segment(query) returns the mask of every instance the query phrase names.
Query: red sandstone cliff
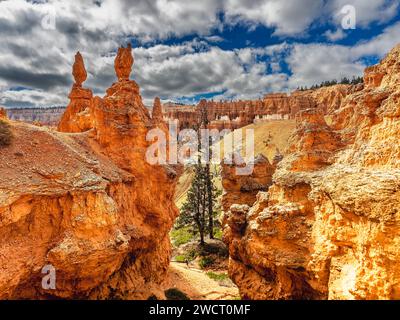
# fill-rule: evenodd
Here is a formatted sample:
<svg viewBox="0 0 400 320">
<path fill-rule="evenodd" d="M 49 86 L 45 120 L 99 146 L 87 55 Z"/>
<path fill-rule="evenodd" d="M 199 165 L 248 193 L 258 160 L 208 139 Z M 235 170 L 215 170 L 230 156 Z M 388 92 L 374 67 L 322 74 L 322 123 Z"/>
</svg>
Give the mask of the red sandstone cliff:
<svg viewBox="0 0 400 320">
<path fill-rule="evenodd" d="M 273 184 L 267 192 L 259 192 L 253 206 L 233 205 L 225 214 L 224 240 L 230 247 L 229 275 L 239 287 L 243 298 L 256 299 L 400 299 L 400 269 L 399 265 L 400 253 L 398 244 L 400 240 L 400 136 L 400 46 L 396 46 L 377 66 L 365 70 L 365 86 L 352 87 L 348 94 L 330 93 L 318 102 L 319 107 L 302 111 L 297 116 L 297 129 L 286 156 L 279 164 L 273 178 Z M 320 111 L 325 110 L 332 115 L 329 127 Z"/>
<path fill-rule="evenodd" d="M 75 82 L 70 95 L 71 102 L 59 126 L 61 133 L 22 123 L 10 122 L 14 138 L 12 146 L 0 148 L 0 284 L 0 298 L 70 298 L 99 299 L 146 299 L 152 294 L 163 298 L 157 286 L 164 279 L 170 260 L 170 244 L 168 234 L 178 213 L 173 201 L 179 168 L 148 165 L 144 158 L 147 146 L 146 133 L 152 126 L 152 121 L 142 102 L 137 84 L 129 79 L 133 60 L 130 47 L 119 49 L 115 64 L 115 68 L 119 80 L 109 88 L 104 98 L 92 97 L 90 90 L 80 87 L 86 76 L 82 57 L 77 54 L 73 70 Z M 52 265 L 56 272 L 56 290 L 42 289 L 42 269 L 45 265 Z"/>
</svg>

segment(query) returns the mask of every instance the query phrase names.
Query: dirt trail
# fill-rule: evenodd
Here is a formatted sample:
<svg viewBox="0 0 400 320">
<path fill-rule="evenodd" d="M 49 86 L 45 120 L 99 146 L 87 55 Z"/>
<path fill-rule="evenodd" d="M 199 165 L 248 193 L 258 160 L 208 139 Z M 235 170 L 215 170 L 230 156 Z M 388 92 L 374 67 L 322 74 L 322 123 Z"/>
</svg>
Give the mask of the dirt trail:
<svg viewBox="0 0 400 320">
<path fill-rule="evenodd" d="M 165 284 L 166 287 L 171 288 L 176 288 L 183 292 L 193 300 L 230 300 L 239 298 L 239 293 L 237 287 L 230 281 L 218 282 L 208 277 L 204 271 L 190 267 L 185 264 L 175 262 L 171 262 L 170 266 L 168 279 Z"/>
</svg>

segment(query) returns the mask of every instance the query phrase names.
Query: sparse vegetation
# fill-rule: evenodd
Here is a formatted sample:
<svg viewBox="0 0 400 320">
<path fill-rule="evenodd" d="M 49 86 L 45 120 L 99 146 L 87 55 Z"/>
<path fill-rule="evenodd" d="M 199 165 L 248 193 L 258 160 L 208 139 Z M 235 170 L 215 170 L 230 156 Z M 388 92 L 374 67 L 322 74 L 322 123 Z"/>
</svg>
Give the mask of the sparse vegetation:
<svg viewBox="0 0 400 320">
<path fill-rule="evenodd" d="M 199 254 L 197 250 L 193 249 L 181 255 L 176 256 L 175 259 L 178 263 L 179 262 L 183 263 L 193 261 L 198 255 Z"/>
<path fill-rule="evenodd" d="M 228 280 L 229 278 L 229 276 L 225 273 L 217 273 L 209 271 L 209 272 L 206 273 L 207 276 L 212 279 L 219 282 L 222 281 Z"/>
<path fill-rule="evenodd" d="M 191 267 L 198 268 L 209 271 L 221 271 L 226 270 L 227 264 L 227 260 L 229 256 L 228 250 L 225 244 L 220 240 L 213 239 L 207 240 L 204 245 L 199 244 L 196 240 L 194 240 L 180 248 L 176 249 L 178 251 L 173 257 L 174 262 L 190 264 Z"/>
<path fill-rule="evenodd" d="M 184 255 L 177 255 L 179 256 L 175 256 L 175 260 L 176 262 L 183 263 L 187 261 L 186 258 L 186 256 Z"/>
<path fill-rule="evenodd" d="M 268 132 L 268 136 L 266 140 L 263 141 L 263 142 L 267 148 L 268 146 L 269 148 L 269 144 L 270 146 L 272 139 L 273 141 L 273 137 L 271 133 L 272 132 Z"/>
<path fill-rule="evenodd" d="M 205 269 L 208 268 L 214 264 L 215 260 L 213 257 L 208 256 L 204 256 L 203 258 L 202 256 L 199 262 L 199 265 L 201 269 Z"/>
<path fill-rule="evenodd" d="M 173 229 L 170 234 L 171 238 L 172 244 L 176 247 L 180 246 L 189 242 L 193 239 L 195 235 L 189 226 L 184 226 L 182 227 Z"/>
<path fill-rule="evenodd" d="M 183 292 L 176 288 L 171 288 L 169 289 L 168 289 L 164 292 L 167 299 L 168 300 L 190 300 L 190 298 Z"/>
<path fill-rule="evenodd" d="M 11 144 L 13 137 L 10 126 L 8 123 L 2 120 L 0 120 L 0 147 L 3 147 L 8 146 Z"/>
<path fill-rule="evenodd" d="M 298 87 L 297 90 L 301 91 L 305 91 L 310 89 L 312 90 L 324 87 L 327 87 L 339 84 L 350 84 L 355 85 L 361 83 L 363 83 L 363 77 L 356 77 L 354 76 L 351 80 L 346 77 L 342 78 L 340 81 L 334 80 L 328 81 L 324 81 L 319 84 L 314 85 L 309 88 L 307 86 L 303 87 Z"/>
<path fill-rule="evenodd" d="M 215 227 L 214 228 L 214 238 L 217 239 L 222 240 L 222 234 L 223 236 L 222 228 L 219 226 Z"/>
</svg>

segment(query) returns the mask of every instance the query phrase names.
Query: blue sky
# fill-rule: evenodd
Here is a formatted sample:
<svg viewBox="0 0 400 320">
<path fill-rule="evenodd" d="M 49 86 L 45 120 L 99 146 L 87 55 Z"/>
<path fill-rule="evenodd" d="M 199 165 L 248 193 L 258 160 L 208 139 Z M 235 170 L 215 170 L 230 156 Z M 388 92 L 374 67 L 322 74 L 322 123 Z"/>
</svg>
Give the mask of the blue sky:
<svg viewBox="0 0 400 320">
<path fill-rule="evenodd" d="M 379 61 L 390 49 L 400 42 L 400 14 L 399 1 L 391 0 L 241 0 L 205 0 L 201 1 L 171 0 L 161 0 L 43 1 L 6 0 L 0 2 L 0 31 L 2 42 L 0 49 L 0 104 L 8 107 L 66 105 L 72 81 L 71 68 L 75 52 L 79 50 L 83 55 L 88 72 L 88 79 L 84 85 L 102 97 L 106 88 L 116 81 L 113 65 L 116 50 L 119 45 L 131 42 L 134 48 L 135 63 L 132 76 L 141 87 L 141 93 L 146 104 L 151 104 L 155 96 L 160 96 L 162 100 L 195 103 L 201 98 L 214 99 L 256 99 L 269 92 L 289 92 L 299 86 L 309 86 L 322 81 L 362 75 L 364 68 Z M 355 29 L 343 29 L 343 19 L 350 17 L 348 4 L 355 12 Z"/>
</svg>

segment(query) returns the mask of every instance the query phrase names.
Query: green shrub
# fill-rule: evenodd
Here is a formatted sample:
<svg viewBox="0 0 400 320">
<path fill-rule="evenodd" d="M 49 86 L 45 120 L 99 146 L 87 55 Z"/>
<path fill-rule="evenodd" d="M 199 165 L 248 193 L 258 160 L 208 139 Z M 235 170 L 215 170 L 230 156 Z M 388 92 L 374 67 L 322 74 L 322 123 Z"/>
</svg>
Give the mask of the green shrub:
<svg viewBox="0 0 400 320">
<path fill-rule="evenodd" d="M 186 262 L 186 258 L 185 255 L 177 255 L 179 256 L 175 256 L 175 261 L 178 262 L 182 263 Z"/>
<path fill-rule="evenodd" d="M 190 298 L 183 292 L 178 289 L 174 288 L 171 288 L 164 291 L 167 300 L 190 300 Z"/>
<path fill-rule="evenodd" d="M 215 261 L 215 259 L 211 257 L 205 256 L 206 257 L 202 257 L 199 262 L 199 265 L 201 269 L 205 269 L 211 266 Z"/>
<path fill-rule="evenodd" d="M 185 244 L 191 241 L 194 237 L 193 233 L 191 232 L 190 227 L 184 227 L 177 229 L 173 229 L 170 234 L 172 243 L 175 247 Z"/>
<path fill-rule="evenodd" d="M 223 281 L 229 279 L 228 275 L 225 273 L 221 273 L 207 272 L 206 275 L 210 278 L 216 281 Z"/>
<path fill-rule="evenodd" d="M 0 120 L 0 147 L 5 146 L 7 146 L 11 144 L 13 136 L 10 127 L 10 125 L 6 122 L 2 120 Z"/>
<path fill-rule="evenodd" d="M 214 238 L 217 239 L 222 240 L 222 237 L 223 233 L 222 228 L 218 227 L 215 227 L 214 230 Z"/>
<path fill-rule="evenodd" d="M 175 260 L 178 262 L 182 262 L 183 263 L 188 261 L 188 262 L 192 261 L 196 258 L 198 254 L 196 250 L 194 249 L 191 250 L 181 255 L 175 256 Z"/>
</svg>

